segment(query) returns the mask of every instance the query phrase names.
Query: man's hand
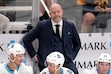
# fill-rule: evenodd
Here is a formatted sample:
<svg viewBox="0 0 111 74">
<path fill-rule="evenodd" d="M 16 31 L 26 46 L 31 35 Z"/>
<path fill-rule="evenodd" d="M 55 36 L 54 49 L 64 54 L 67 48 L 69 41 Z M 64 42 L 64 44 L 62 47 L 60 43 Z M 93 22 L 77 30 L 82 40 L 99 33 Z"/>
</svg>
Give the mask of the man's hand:
<svg viewBox="0 0 111 74">
<path fill-rule="evenodd" d="M 36 54 L 33 58 L 35 62 L 36 61 L 38 64 L 39 62 Z"/>
<path fill-rule="evenodd" d="M 102 10 L 101 6 L 96 6 L 95 9 L 95 11 L 100 12 L 101 12 L 101 8 Z"/>
<path fill-rule="evenodd" d="M 106 8 L 106 12 L 111 12 L 111 8 Z"/>
</svg>

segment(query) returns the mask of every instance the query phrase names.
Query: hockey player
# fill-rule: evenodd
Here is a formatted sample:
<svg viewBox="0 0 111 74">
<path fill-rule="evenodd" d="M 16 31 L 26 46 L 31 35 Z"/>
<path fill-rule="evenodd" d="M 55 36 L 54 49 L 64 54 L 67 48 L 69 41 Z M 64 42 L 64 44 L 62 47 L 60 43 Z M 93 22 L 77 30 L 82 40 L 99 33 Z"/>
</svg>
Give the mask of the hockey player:
<svg viewBox="0 0 111 74">
<path fill-rule="evenodd" d="M 101 53 L 100 57 L 99 55 L 97 66 L 89 70 L 89 69 L 84 70 L 83 74 L 111 74 L 110 66 L 111 64 L 111 56 L 109 54 L 105 53 Z"/>
<path fill-rule="evenodd" d="M 7 50 L 8 50 L 9 61 L 7 62 L 3 62 L 5 63 L 0 64 L 0 74 L 33 74 L 33 70 L 31 66 L 27 66 L 27 65 L 23 63 L 24 56 L 25 50 L 23 46 L 21 44 L 17 43 L 12 43 L 14 44 L 10 44 Z"/>
<path fill-rule="evenodd" d="M 49 54 L 46 58 L 46 62 L 48 67 L 44 69 L 39 73 L 42 74 L 74 74 L 72 70 L 68 69 L 69 68 L 62 67 L 64 63 L 65 59 L 63 55 L 64 54 L 62 54 L 59 52 L 53 52 Z"/>
</svg>

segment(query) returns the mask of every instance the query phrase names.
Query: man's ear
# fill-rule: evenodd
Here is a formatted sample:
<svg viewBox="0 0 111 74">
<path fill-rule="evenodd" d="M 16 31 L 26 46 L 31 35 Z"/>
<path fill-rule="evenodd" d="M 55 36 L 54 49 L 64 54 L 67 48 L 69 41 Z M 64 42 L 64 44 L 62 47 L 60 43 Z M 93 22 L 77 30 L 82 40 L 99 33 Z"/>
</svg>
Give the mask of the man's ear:
<svg viewBox="0 0 111 74">
<path fill-rule="evenodd" d="M 10 54 L 10 57 L 13 61 L 14 59 L 14 55 L 12 54 Z"/>
<path fill-rule="evenodd" d="M 59 63 L 56 67 L 56 69 L 60 68 L 60 64 Z"/>
</svg>

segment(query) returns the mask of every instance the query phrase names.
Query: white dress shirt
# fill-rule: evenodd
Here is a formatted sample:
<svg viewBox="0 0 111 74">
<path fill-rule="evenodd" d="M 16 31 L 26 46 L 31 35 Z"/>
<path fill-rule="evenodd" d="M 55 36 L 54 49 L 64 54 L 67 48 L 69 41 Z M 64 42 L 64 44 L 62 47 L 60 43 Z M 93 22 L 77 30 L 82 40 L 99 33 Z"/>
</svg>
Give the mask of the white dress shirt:
<svg viewBox="0 0 111 74">
<path fill-rule="evenodd" d="M 56 26 L 55 25 L 59 24 L 60 25 L 59 28 L 59 32 L 61 38 L 62 36 L 62 32 L 63 20 L 62 20 L 58 23 L 56 23 L 52 20 L 51 19 L 53 29 L 56 34 Z"/>
</svg>

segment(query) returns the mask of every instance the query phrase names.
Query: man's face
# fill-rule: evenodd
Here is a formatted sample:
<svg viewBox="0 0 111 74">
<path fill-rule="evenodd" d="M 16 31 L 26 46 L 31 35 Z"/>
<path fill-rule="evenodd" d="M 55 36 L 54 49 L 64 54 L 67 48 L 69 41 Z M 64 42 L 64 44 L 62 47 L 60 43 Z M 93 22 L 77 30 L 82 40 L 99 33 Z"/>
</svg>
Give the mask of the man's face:
<svg viewBox="0 0 111 74">
<path fill-rule="evenodd" d="M 50 16 L 52 20 L 56 23 L 59 23 L 61 20 L 63 15 L 63 11 L 61 7 L 58 5 L 53 5 L 50 9 Z"/>
<path fill-rule="evenodd" d="M 15 63 L 16 65 L 20 65 L 22 62 L 24 58 L 24 54 L 17 54 L 16 56 Z"/>
<path fill-rule="evenodd" d="M 47 63 L 49 72 L 52 74 L 54 74 L 55 70 L 59 68 L 61 66 L 59 65 L 55 66 L 55 64 L 48 62 Z"/>
<path fill-rule="evenodd" d="M 107 74 L 107 72 L 108 72 L 110 68 L 110 64 L 105 62 L 102 62 L 98 63 L 97 67 L 98 65 L 98 70 L 99 74 Z"/>
<path fill-rule="evenodd" d="M 55 64 L 47 62 L 48 69 L 51 74 L 53 74 L 55 71 Z"/>
</svg>

